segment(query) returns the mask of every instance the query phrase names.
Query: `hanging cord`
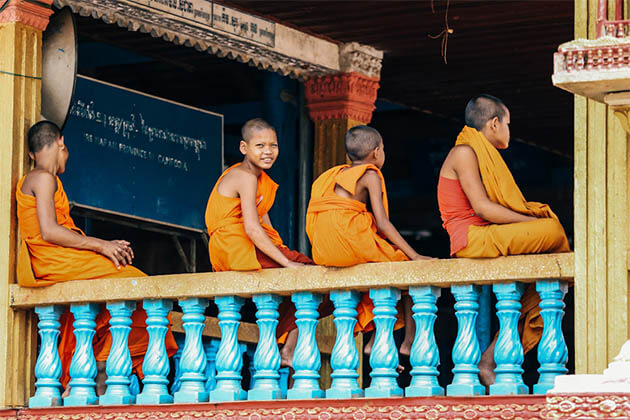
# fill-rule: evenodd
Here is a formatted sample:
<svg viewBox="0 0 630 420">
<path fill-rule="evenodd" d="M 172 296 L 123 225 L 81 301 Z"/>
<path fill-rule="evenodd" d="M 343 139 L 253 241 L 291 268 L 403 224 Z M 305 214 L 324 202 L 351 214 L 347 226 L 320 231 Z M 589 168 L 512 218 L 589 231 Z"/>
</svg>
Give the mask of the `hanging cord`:
<svg viewBox="0 0 630 420">
<path fill-rule="evenodd" d="M 434 39 L 442 38 L 441 47 L 441 54 L 444 60 L 444 63 L 447 64 L 447 53 L 448 39 L 449 35 L 453 33 L 453 29 L 449 27 L 448 20 L 448 15 L 450 3 L 450 0 L 447 0 L 444 20 L 444 28 L 439 34 L 435 35 L 428 35 L 429 38 Z M 434 0 L 431 0 L 431 11 L 435 14 Z"/>
<path fill-rule="evenodd" d="M 43 78 L 36 76 L 32 76 L 14 73 L 1 70 L 0 69 L 0 74 L 4 74 L 12 76 L 28 78 L 29 79 L 41 80 Z"/>
</svg>

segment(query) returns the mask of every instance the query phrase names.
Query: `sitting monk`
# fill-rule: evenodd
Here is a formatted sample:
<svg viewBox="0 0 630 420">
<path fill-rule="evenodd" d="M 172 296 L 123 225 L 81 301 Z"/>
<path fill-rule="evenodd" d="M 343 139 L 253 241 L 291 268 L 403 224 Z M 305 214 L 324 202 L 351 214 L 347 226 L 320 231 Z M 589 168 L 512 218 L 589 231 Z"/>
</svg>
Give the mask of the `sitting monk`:
<svg viewBox="0 0 630 420">
<path fill-rule="evenodd" d="M 59 128 L 53 122 L 41 121 L 32 126 L 28 133 L 29 156 L 34 160 L 35 168 L 19 181 L 16 188 L 18 226 L 22 241 L 18 256 L 18 284 L 28 287 L 37 287 L 72 280 L 138 277 L 146 275 L 131 265 L 134 255 L 129 242 L 122 240 L 104 240 L 88 236 L 75 226 L 69 212 L 69 203 L 58 175 L 64 172 L 69 153 Z M 96 319 L 96 330 L 93 345 L 98 370 L 97 381 L 97 395 L 105 393 L 105 365 L 112 343 L 108 324 L 110 316 L 104 305 Z M 148 334 L 146 330 L 146 314 L 140 305 L 132 314 L 132 323 L 128 341 L 134 372 L 142 378 L 142 366 L 148 343 Z M 75 339 L 72 325 L 75 318 L 67 309 L 61 317 L 59 350 L 62 366 L 61 383 L 65 388 L 69 380 L 69 369 L 75 346 Z M 169 358 L 178 350 L 171 332 L 166 335 L 166 347 Z"/>
<path fill-rule="evenodd" d="M 497 149 L 507 149 L 509 142 L 510 112 L 500 99 L 489 95 L 481 95 L 470 100 L 465 111 L 465 126 L 457 138 L 456 143 L 446 158 L 441 169 L 438 185 L 438 202 L 444 227 L 450 236 L 450 256 L 469 258 L 493 258 L 499 256 L 539 253 L 570 252 L 568 241 L 562 226 L 548 205 L 535 202 L 527 202 L 515 182 L 511 173 Z M 538 342 L 542 334 L 543 324 L 538 304 L 540 300 L 533 283 L 526 290 L 521 300 L 522 307 L 520 325 L 524 353 L 530 351 Z M 496 337 L 484 353 L 479 364 L 481 382 L 487 386 L 494 383 L 494 352 Z"/>
<path fill-rule="evenodd" d="M 268 213 L 274 202 L 278 185 L 264 172 L 272 167 L 278 156 L 279 148 L 275 129 L 263 119 L 258 118 L 246 121 L 241 131 L 240 151 L 244 156 L 243 161 L 232 166 L 223 172 L 213 188 L 208 201 L 205 216 L 209 237 L 209 248 L 210 260 L 214 271 L 236 271 L 259 270 L 263 268 L 298 267 L 313 263 L 309 257 L 285 247 L 277 231 L 272 226 Z M 284 344 L 281 350 L 281 365 L 285 367 L 291 366 L 298 335 L 295 320 L 295 307 L 289 299 L 285 298 L 279 309 L 280 317 L 277 328 L 278 344 Z"/>
<path fill-rule="evenodd" d="M 431 259 L 419 254 L 408 244 L 389 220 L 388 203 L 384 179 L 380 170 L 385 160 L 383 139 L 377 129 L 361 125 L 352 128 L 345 134 L 345 146 L 347 155 L 351 163 L 334 167 L 321 174 L 313 183 L 306 219 L 306 231 L 312 245 L 313 258 L 316 264 L 326 266 L 343 267 L 372 262 L 402 261 Z M 406 294 L 402 298 L 403 305 L 404 321 L 399 317 L 394 328 L 398 329 L 405 326 L 405 337 L 399 350 L 402 356 L 409 356 L 415 332 L 415 325 L 411 316 L 411 298 Z M 368 294 L 364 293 L 358 307 L 357 324 L 354 331 L 370 332 L 374 327 L 372 310 L 373 304 Z M 364 351 L 370 353 L 374 338 L 373 334 Z M 371 212 L 366 208 L 369 202 Z"/>
</svg>

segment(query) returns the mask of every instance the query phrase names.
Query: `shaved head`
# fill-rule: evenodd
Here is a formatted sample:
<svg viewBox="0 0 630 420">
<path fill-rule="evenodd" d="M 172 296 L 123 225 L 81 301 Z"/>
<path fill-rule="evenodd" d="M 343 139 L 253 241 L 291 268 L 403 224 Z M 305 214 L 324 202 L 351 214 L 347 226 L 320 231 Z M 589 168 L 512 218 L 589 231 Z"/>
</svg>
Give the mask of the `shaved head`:
<svg viewBox="0 0 630 420">
<path fill-rule="evenodd" d="M 364 159 L 368 156 L 370 152 L 379 147 L 382 143 L 382 138 L 379 132 L 374 128 L 364 125 L 360 125 L 352 128 L 345 134 L 345 146 L 347 155 L 351 161 L 359 161 Z"/>
<path fill-rule="evenodd" d="M 29 151 L 34 154 L 40 151 L 47 146 L 55 142 L 61 135 L 61 131 L 55 123 L 48 121 L 40 121 L 32 126 L 29 130 L 27 135 Z"/>
<path fill-rule="evenodd" d="M 246 142 L 250 141 L 256 131 L 271 130 L 275 132 L 275 128 L 265 120 L 261 118 L 256 118 L 248 121 L 244 124 L 241 130 L 242 139 Z"/>
<path fill-rule="evenodd" d="M 503 101 L 498 98 L 491 95 L 483 94 L 470 100 L 467 105 L 465 111 L 465 124 L 480 131 L 482 130 L 486 123 L 496 117 L 502 122 L 508 110 Z"/>
</svg>

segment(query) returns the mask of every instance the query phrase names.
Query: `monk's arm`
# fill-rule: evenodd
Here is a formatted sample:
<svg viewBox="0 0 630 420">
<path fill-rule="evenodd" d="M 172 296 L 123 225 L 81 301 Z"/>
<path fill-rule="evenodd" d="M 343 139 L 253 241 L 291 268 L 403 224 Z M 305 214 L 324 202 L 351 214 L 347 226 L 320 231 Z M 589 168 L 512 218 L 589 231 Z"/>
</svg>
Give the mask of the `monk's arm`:
<svg viewBox="0 0 630 420">
<path fill-rule="evenodd" d="M 247 235 L 258 249 L 282 266 L 287 267 L 295 267 L 303 265 L 301 264 L 292 262 L 278 249 L 263 229 L 259 221 L 256 205 L 257 179 L 254 175 L 249 173 L 242 176 L 237 187 L 237 191 L 241 200 L 241 209 L 243 214 L 244 226 Z"/>
<path fill-rule="evenodd" d="M 91 250 L 99 253 L 107 257 L 119 268 L 132 262 L 133 254 L 128 242 L 119 240 L 111 241 L 106 241 L 93 237 L 82 235 L 62 226 L 57 223 L 54 200 L 57 184 L 55 177 L 47 173 L 32 174 L 37 178 L 33 183 L 32 192 L 36 199 L 36 205 L 37 217 L 42 238 L 47 242 L 70 248 Z"/>
<path fill-rule="evenodd" d="M 417 253 L 406 241 L 391 222 L 388 217 L 384 207 L 382 190 L 380 177 L 373 170 L 368 170 L 359 182 L 363 182 L 368 190 L 371 207 L 377 224 L 377 229 L 380 232 L 411 259 L 414 260 L 427 258 Z"/>
<path fill-rule="evenodd" d="M 516 212 L 492 201 L 488 197 L 480 176 L 477 158 L 473 149 L 468 146 L 457 146 L 454 151 L 453 168 L 456 174 L 464 192 L 476 214 L 480 217 L 494 224 L 503 224 L 523 222 L 534 220 L 537 218 Z"/>
</svg>

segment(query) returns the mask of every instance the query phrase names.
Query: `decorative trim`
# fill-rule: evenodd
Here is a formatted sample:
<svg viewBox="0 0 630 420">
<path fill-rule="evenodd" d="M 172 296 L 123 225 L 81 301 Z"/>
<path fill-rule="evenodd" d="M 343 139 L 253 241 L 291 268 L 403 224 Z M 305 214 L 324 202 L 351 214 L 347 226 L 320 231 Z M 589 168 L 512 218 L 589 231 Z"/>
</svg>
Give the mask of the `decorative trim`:
<svg viewBox="0 0 630 420">
<path fill-rule="evenodd" d="M 560 50 L 554 54 L 554 73 L 572 73 L 584 71 L 592 71 L 609 70 L 626 69 L 630 68 L 630 42 L 623 44 L 598 46 L 567 49 Z"/>
<path fill-rule="evenodd" d="M 0 23 L 10 23 L 17 22 L 32 27 L 41 31 L 45 30 L 49 22 L 49 18 L 53 13 L 51 7 L 53 0 L 30 1 L 28 0 L 9 0 L 0 13 Z"/>
<path fill-rule="evenodd" d="M 116 24 L 131 31 L 149 33 L 156 38 L 161 38 L 169 42 L 190 47 L 222 57 L 249 64 L 260 69 L 273 71 L 292 78 L 305 79 L 314 75 L 320 75 L 338 71 L 338 57 L 331 61 L 330 67 L 291 56 L 278 52 L 279 48 L 268 47 L 246 39 L 234 37 L 226 33 L 197 25 L 165 13 L 160 13 L 133 3 L 129 3 L 122 0 L 54 0 L 54 4 L 59 7 L 69 6 L 74 13 L 99 19 L 109 24 Z M 296 34 L 286 34 L 285 40 L 291 40 Z M 309 37 L 312 42 L 326 42 L 314 37 Z M 282 36 L 276 32 L 276 37 Z M 278 25 L 278 32 L 282 25 Z"/>
<path fill-rule="evenodd" d="M 310 116 L 314 121 L 321 120 L 349 118 L 367 124 L 371 119 L 379 85 L 379 79 L 368 77 L 358 73 L 342 73 L 313 78 L 305 82 L 305 94 Z"/>
<path fill-rule="evenodd" d="M 373 78 L 380 79 L 380 73 L 382 66 L 383 52 L 369 46 L 359 44 L 355 42 L 343 44 L 340 50 L 340 69 L 342 73 L 360 73 L 368 77 Z"/>
<path fill-rule="evenodd" d="M 547 408 L 546 417 L 549 419 L 567 419 L 588 418 L 597 419 L 626 418 L 630 412 L 630 394 L 610 394 L 606 395 L 551 395 L 547 396 Z"/>
<path fill-rule="evenodd" d="M 122 410 L 120 408 L 84 407 L 79 410 L 61 408 L 44 410 L 30 409 L 19 413 L 16 420 L 190 420 L 198 419 L 220 420 L 255 420 L 270 419 L 311 420 L 315 419 L 330 420 L 422 419 L 433 420 L 545 420 L 546 407 L 544 397 L 529 396 L 521 399 L 488 397 L 464 399 L 460 398 L 421 398 L 330 400 L 319 400 L 248 402 L 178 406 L 130 406 Z"/>
</svg>

